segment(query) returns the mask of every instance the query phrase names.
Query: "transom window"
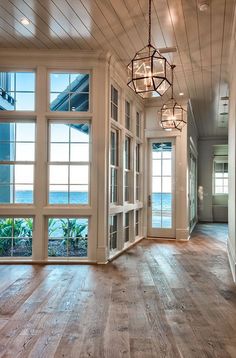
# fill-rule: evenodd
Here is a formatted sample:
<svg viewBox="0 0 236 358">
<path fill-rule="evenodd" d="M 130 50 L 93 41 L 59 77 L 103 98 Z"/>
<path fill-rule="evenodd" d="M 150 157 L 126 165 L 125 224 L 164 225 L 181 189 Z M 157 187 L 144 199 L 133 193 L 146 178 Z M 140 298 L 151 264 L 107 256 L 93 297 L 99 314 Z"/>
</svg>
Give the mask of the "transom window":
<svg viewBox="0 0 236 358">
<path fill-rule="evenodd" d="M 118 91 L 112 84 L 111 87 L 111 118 L 115 120 L 116 121 L 118 121 Z"/>
<path fill-rule="evenodd" d="M 228 194 L 228 163 L 226 162 L 214 162 L 214 190 L 215 194 Z"/>
<path fill-rule="evenodd" d="M 90 166 L 90 127 L 89 123 L 76 121 L 74 122 L 56 123 L 50 120 L 49 127 L 49 135 L 50 139 L 49 148 L 49 204 L 74 204 L 81 205 L 89 203 L 89 188 Z"/>
<path fill-rule="evenodd" d="M 35 154 L 35 123 L 29 122 L 18 121 L 16 122 L 0 122 L 0 204 L 11 204 L 15 203 L 20 204 L 31 204 L 33 203 Z"/>
<path fill-rule="evenodd" d="M 130 129 L 131 125 L 131 106 L 129 102 L 127 101 L 125 101 L 125 125 L 126 129 Z"/>
<path fill-rule="evenodd" d="M 50 73 L 50 111 L 74 111 L 87 112 L 89 109 L 89 83 L 90 77 L 88 73 Z"/>
<path fill-rule="evenodd" d="M 35 110 L 35 72 L 0 72 L 0 110 L 33 111 Z"/>
<path fill-rule="evenodd" d="M 48 221 L 48 257 L 87 257 L 88 235 L 88 218 L 50 218 Z"/>
</svg>

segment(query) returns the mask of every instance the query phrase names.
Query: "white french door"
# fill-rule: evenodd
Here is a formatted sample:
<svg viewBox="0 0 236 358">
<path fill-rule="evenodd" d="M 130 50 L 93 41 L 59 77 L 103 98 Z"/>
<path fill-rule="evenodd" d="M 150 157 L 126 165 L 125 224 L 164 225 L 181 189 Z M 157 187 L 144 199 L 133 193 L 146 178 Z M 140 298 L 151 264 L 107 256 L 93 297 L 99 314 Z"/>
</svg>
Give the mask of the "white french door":
<svg viewBox="0 0 236 358">
<path fill-rule="evenodd" d="M 148 236 L 151 237 L 175 238 L 175 147 L 173 139 L 166 138 L 164 139 L 150 140 L 149 145 L 149 178 L 148 201 Z"/>
</svg>

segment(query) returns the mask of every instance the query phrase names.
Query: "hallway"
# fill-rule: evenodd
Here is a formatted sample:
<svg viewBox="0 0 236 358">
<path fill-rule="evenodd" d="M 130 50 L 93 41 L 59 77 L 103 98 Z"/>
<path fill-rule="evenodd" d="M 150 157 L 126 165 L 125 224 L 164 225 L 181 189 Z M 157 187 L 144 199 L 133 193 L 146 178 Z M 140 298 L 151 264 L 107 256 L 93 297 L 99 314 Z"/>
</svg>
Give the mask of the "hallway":
<svg viewBox="0 0 236 358">
<path fill-rule="evenodd" d="M 143 358 L 160 357 L 187 358 L 222 357 L 236 357 L 236 289 L 233 283 L 226 254 L 226 242 L 227 226 L 218 224 L 206 224 L 198 226 L 189 242 L 161 241 L 145 240 L 110 264 L 105 266 L 67 265 L 34 266 L 30 265 L 0 265 L 1 280 L 0 285 L 0 357 L 88 357 L 134 357 Z"/>
</svg>

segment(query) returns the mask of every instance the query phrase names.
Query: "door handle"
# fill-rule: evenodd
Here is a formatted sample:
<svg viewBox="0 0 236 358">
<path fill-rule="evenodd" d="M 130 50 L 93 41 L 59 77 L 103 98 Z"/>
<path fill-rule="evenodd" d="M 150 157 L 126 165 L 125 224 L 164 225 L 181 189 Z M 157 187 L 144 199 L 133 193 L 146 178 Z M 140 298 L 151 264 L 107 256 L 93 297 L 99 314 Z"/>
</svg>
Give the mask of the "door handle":
<svg viewBox="0 0 236 358">
<path fill-rule="evenodd" d="M 151 195 L 148 195 L 148 207 L 151 207 L 152 204 Z"/>
</svg>

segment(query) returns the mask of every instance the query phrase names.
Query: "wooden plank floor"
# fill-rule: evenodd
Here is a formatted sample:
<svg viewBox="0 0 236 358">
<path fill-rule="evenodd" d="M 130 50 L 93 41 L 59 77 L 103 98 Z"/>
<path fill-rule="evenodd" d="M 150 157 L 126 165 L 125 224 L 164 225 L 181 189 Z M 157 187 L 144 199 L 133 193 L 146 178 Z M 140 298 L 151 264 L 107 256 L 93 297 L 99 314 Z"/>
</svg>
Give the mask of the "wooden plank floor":
<svg viewBox="0 0 236 358">
<path fill-rule="evenodd" d="M 18 266 L 0 265 L 0 357 L 8 358 L 45 357 L 84 357 L 139 358 L 168 357 L 177 358 L 236 357 L 236 287 L 233 283 L 226 255 L 226 225 L 199 225 L 189 242 L 182 242 L 145 240 L 115 261 L 106 266 L 71 265 L 39 266 L 22 265 Z"/>
</svg>

